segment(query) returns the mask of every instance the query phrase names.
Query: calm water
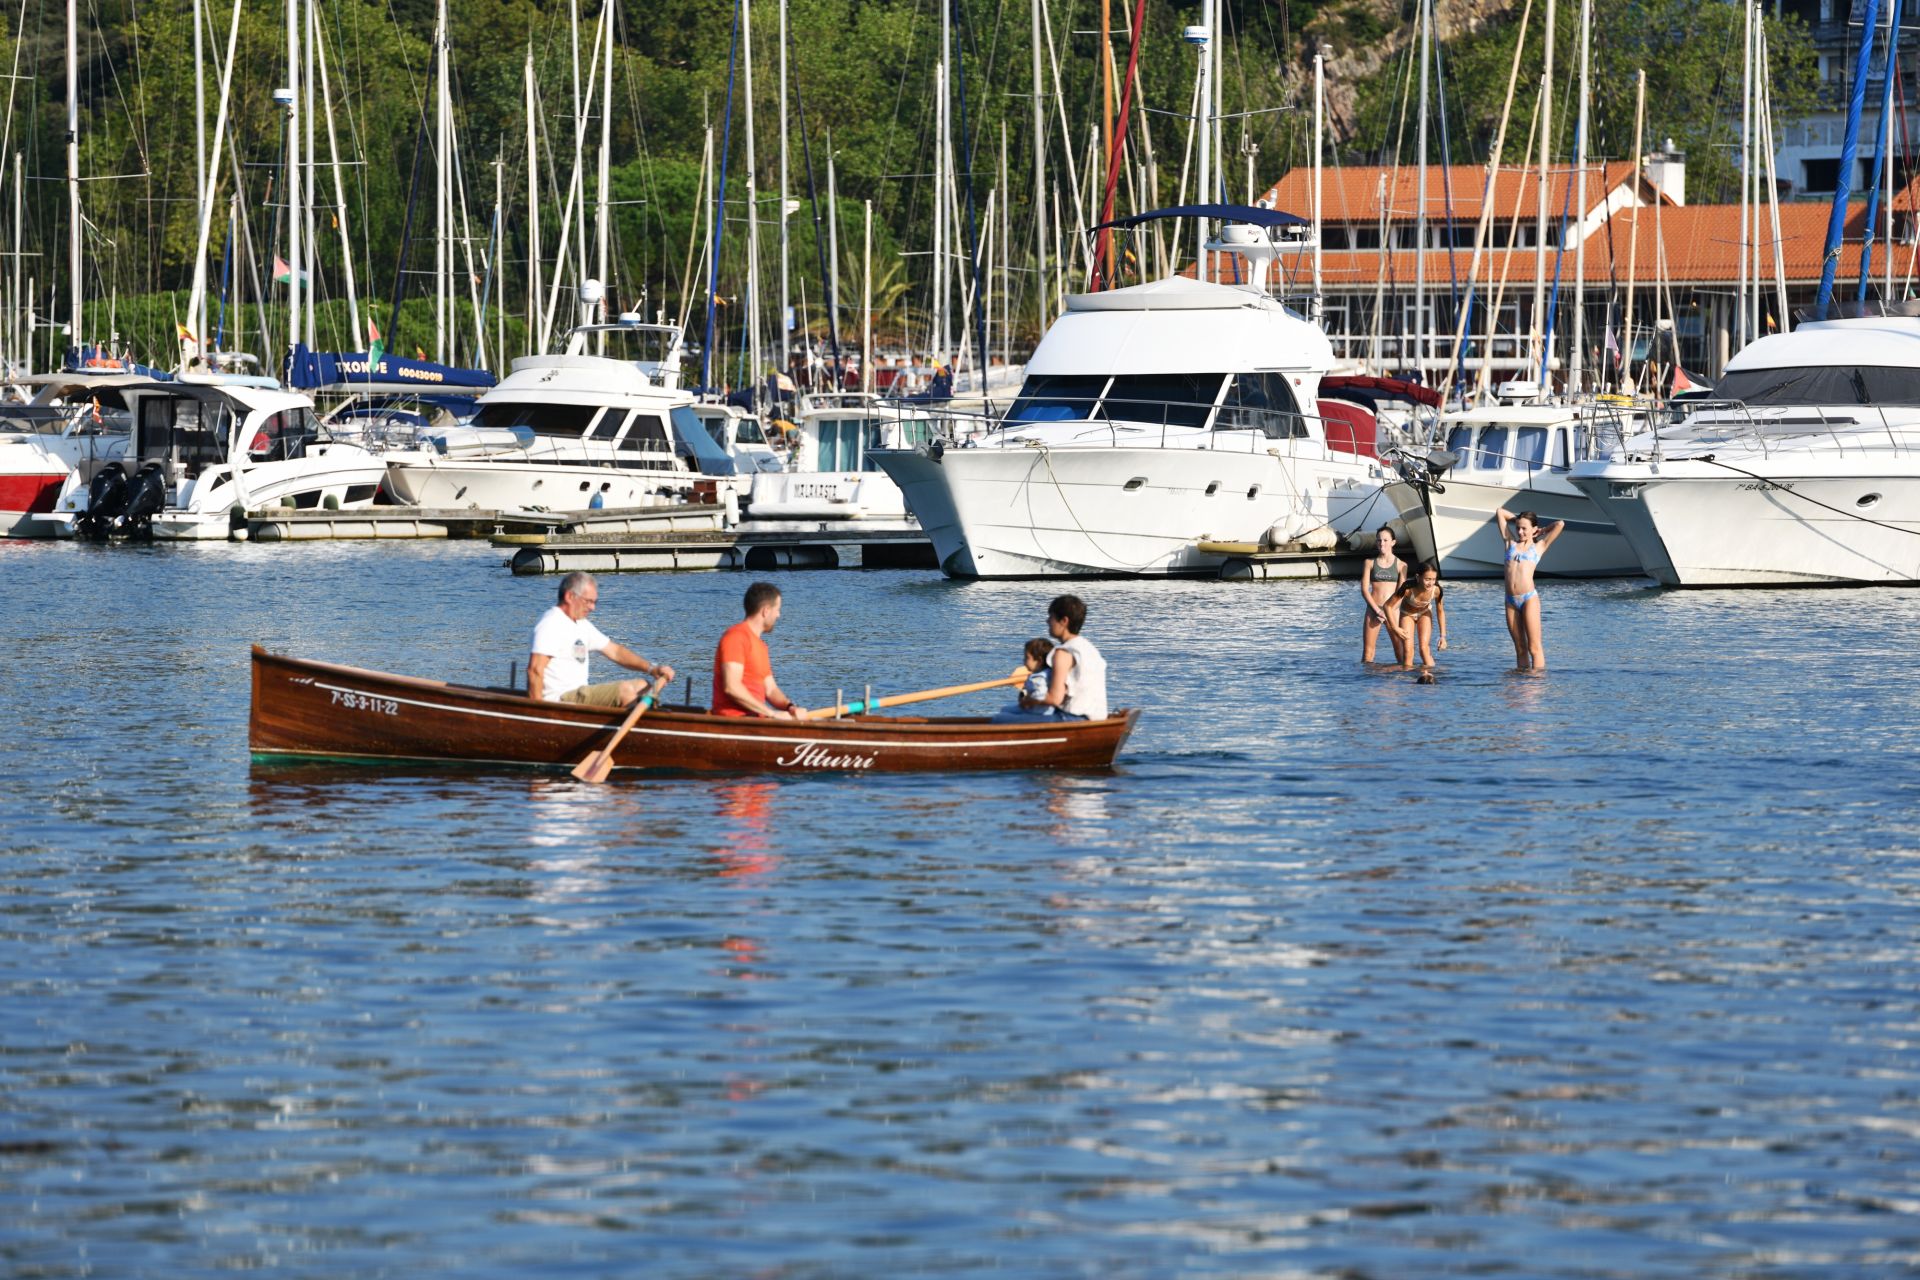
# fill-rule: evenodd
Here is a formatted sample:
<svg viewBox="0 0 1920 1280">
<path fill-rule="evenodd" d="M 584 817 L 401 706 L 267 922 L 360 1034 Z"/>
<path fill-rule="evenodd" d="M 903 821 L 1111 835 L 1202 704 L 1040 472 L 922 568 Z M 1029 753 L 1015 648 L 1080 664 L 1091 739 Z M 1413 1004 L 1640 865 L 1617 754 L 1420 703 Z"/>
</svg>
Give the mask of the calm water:
<svg viewBox="0 0 1920 1280">
<path fill-rule="evenodd" d="M 554 583 L 509 577 L 492 550 L 468 545 L 102 549 L 0 544 L 0 632 L 8 646 L 0 805 L 0 1275 L 175 1276 L 261 1267 L 289 1275 L 663 1275 L 1894 1276 L 1920 1268 L 1920 766 L 1914 758 L 1920 592 L 1662 593 L 1636 583 L 1546 585 L 1549 674 L 1514 676 L 1495 583 L 1449 591 L 1455 642 L 1436 686 L 1357 666 L 1359 608 L 1352 584 L 1085 584 L 1121 700 L 1148 712 L 1117 773 L 1097 776 L 624 779 L 593 789 L 558 775 L 249 766 L 247 644 L 420 674 L 502 680 Z M 775 669 L 802 701 L 1002 675 L 1041 624 L 1046 584 L 954 584 L 916 573 L 789 575 Z M 744 576 L 607 577 L 598 622 L 645 652 L 700 671 L 746 582 Z"/>
</svg>

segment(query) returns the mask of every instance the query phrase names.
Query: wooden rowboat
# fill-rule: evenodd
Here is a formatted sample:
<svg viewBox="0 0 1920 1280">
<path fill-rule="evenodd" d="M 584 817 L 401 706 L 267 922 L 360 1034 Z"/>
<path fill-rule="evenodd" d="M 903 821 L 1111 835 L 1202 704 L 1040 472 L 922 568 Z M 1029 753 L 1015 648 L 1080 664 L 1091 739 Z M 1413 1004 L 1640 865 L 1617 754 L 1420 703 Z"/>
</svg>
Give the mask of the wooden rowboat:
<svg viewBox="0 0 1920 1280">
<path fill-rule="evenodd" d="M 621 710 L 537 701 L 515 691 L 452 684 L 276 655 L 255 646 L 252 651 L 252 702 L 248 740 L 254 760 L 444 761 L 569 768 L 606 743 L 624 717 Z M 615 769 L 756 772 L 940 772 L 966 770 L 1109 769 L 1141 713 L 1125 709 L 1102 721 L 1037 720 L 1018 724 L 995 723 L 985 718 L 930 718 L 863 715 L 803 722 L 715 716 L 703 708 L 667 705 L 648 711 L 616 749 Z"/>
</svg>

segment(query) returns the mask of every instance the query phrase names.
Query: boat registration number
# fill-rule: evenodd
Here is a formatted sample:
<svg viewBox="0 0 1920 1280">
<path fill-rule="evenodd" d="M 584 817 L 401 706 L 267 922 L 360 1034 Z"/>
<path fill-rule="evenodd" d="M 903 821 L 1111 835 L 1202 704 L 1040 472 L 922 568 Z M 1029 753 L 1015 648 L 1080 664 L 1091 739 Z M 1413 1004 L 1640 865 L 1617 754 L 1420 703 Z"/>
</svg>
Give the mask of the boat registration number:
<svg viewBox="0 0 1920 1280">
<path fill-rule="evenodd" d="M 366 694 L 335 689 L 330 691 L 332 703 L 356 710 L 372 712 L 397 717 L 399 704 L 396 700 L 383 698 Z"/>
</svg>

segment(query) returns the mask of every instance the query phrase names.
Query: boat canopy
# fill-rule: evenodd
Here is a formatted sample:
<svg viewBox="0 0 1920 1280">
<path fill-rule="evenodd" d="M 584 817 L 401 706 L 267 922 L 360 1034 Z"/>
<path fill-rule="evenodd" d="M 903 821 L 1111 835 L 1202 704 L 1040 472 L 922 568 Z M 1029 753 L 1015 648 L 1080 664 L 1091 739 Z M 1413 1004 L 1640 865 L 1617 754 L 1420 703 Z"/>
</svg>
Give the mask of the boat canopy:
<svg viewBox="0 0 1920 1280">
<path fill-rule="evenodd" d="M 488 371 L 444 365 L 424 360 L 403 358 L 388 352 L 372 363 L 367 352 L 315 352 L 298 343 L 287 360 L 286 384 L 302 390 L 331 390 L 392 393 L 437 389 L 483 389 L 496 385 L 496 377 Z"/>
</svg>

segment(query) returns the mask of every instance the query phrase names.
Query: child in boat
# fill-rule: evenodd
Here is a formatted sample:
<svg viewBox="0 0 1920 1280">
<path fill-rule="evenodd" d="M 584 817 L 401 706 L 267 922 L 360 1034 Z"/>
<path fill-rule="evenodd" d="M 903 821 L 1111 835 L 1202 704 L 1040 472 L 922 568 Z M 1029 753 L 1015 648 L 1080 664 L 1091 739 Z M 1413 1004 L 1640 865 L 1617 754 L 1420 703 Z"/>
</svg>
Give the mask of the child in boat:
<svg viewBox="0 0 1920 1280">
<path fill-rule="evenodd" d="M 1411 669 L 1415 664 L 1416 650 L 1425 667 L 1431 669 L 1434 664 L 1433 650 L 1436 634 L 1439 649 L 1447 648 L 1443 587 L 1439 583 L 1438 563 L 1430 560 L 1420 566 L 1416 577 L 1403 582 L 1386 606 L 1390 622 L 1401 640 L 1402 669 Z"/>
<path fill-rule="evenodd" d="M 1540 596 L 1534 582 L 1536 569 L 1544 552 L 1564 530 L 1565 520 L 1555 521 L 1543 529 L 1535 512 L 1528 511 L 1512 514 L 1503 508 L 1495 512 L 1499 530 L 1506 547 L 1504 559 L 1506 619 L 1515 650 L 1517 669 L 1543 671 L 1546 667 L 1543 641 Z"/>
<path fill-rule="evenodd" d="M 1021 669 L 1027 673 L 1019 701 L 994 718 L 1003 721 L 1015 721 L 1027 719 L 1052 717 L 1058 714 L 1056 707 L 1044 703 L 1051 676 L 1049 660 L 1055 645 L 1051 639 L 1042 637 L 1026 641 Z M 1029 701 L 1035 704 L 1030 707 L 1021 705 Z"/>
<path fill-rule="evenodd" d="M 1389 624 L 1386 603 L 1405 582 L 1405 565 L 1394 552 L 1395 536 L 1390 526 L 1384 525 L 1377 530 L 1375 553 L 1364 564 L 1360 582 L 1365 610 L 1363 621 L 1363 663 L 1374 663 L 1380 630 L 1385 624 L 1397 660 L 1405 661 L 1399 629 Z"/>
</svg>

